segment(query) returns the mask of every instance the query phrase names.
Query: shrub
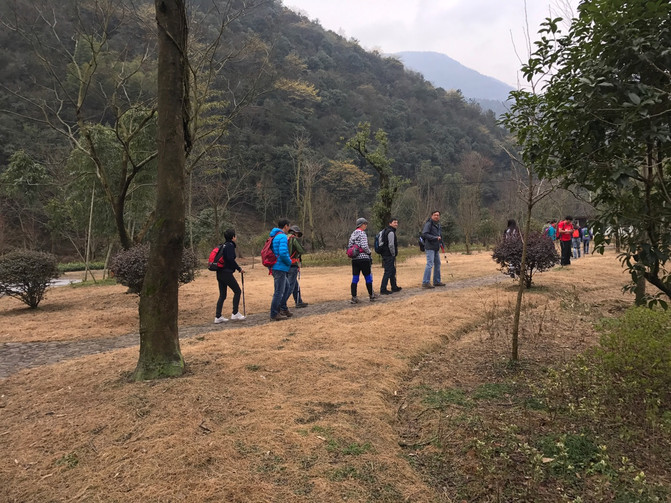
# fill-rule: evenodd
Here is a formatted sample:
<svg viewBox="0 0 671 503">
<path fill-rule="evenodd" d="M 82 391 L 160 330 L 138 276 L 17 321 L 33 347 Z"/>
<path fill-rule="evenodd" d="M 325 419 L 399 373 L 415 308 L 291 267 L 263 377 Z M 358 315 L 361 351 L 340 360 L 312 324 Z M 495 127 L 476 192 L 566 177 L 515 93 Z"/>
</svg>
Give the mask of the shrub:
<svg viewBox="0 0 671 503">
<path fill-rule="evenodd" d="M 532 277 L 535 272 L 542 272 L 550 269 L 560 261 L 559 257 L 552 241 L 547 237 L 537 232 L 530 232 L 528 237 L 527 248 L 526 267 L 524 281 L 526 288 L 530 288 L 532 284 Z M 522 248 L 523 244 L 521 239 L 508 239 L 500 242 L 494 247 L 492 258 L 500 265 L 500 269 L 505 275 L 512 274 L 514 278 L 520 276 L 521 268 Z"/>
<path fill-rule="evenodd" d="M 32 309 L 36 308 L 45 295 L 45 292 L 51 281 L 59 276 L 57 260 L 54 256 L 48 253 L 26 250 L 17 250 L 0 257 L 0 293 L 20 299 Z"/>
<path fill-rule="evenodd" d="M 109 268 L 118 283 L 128 287 L 130 293 L 140 294 L 147 268 L 149 253 L 149 244 L 141 244 L 135 246 L 128 250 L 123 250 L 112 257 Z M 191 282 L 195 278 L 198 265 L 198 260 L 195 254 L 189 249 L 184 249 L 182 260 L 182 266 L 180 271 L 178 280 L 180 284 L 185 284 Z"/>
</svg>

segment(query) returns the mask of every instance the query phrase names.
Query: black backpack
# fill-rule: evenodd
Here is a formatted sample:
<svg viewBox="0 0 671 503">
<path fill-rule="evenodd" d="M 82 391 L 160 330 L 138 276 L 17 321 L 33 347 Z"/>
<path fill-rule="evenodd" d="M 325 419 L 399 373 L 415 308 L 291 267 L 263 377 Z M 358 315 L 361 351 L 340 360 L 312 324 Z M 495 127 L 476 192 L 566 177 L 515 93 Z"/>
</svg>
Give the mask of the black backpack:
<svg viewBox="0 0 671 503">
<path fill-rule="evenodd" d="M 375 237 L 374 242 L 374 251 L 378 254 L 383 254 L 386 249 L 388 249 L 388 242 L 387 244 L 388 237 L 388 233 L 386 228 L 377 233 Z"/>
</svg>

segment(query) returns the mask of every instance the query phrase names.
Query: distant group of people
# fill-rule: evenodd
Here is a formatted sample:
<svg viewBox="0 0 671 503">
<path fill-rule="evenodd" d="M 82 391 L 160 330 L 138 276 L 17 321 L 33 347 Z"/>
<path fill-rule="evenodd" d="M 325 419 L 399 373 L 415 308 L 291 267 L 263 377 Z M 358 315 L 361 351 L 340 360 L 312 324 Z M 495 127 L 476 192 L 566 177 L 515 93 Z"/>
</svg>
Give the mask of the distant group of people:
<svg viewBox="0 0 671 503">
<path fill-rule="evenodd" d="M 560 263 L 563 266 L 570 265 L 572 258 L 577 259 L 581 257 L 581 249 L 585 256 L 589 254 L 590 241 L 593 239 L 593 232 L 585 225 L 581 226 L 579 220 L 574 221 L 572 216 L 568 215 L 562 220 L 558 222 L 554 219 L 547 222 L 543 230 L 543 234 L 553 240 L 553 242 L 559 241 L 561 258 Z"/>
<path fill-rule="evenodd" d="M 290 223 L 288 219 L 281 219 L 276 227 L 270 231 L 269 236 L 273 253 L 277 259 L 271 270 L 274 282 L 274 291 L 270 308 L 270 321 L 280 321 L 293 316 L 287 305 L 288 298 L 293 296 L 297 308 L 307 307 L 308 303 L 302 300 L 299 278 L 301 267 L 301 259 L 305 251 L 298 238 L 303 235 L 299 227 Z M 241 288 L 233 275 L 236 271 L 244 275 L 244 270 L 236 263 L 236 235 L 234 229 L 228 229 L 224 234 L 225 239 L 217 273 L 219 292 L 216 308 L 214 324 L 222 323 L 230 320 L 222 316 L 223 306 L 229 288 L 233 293 L 233 300 L 231 320 L 238 321 L 246 319 L 245 315 L 239 312 Z M 375 301 L 378 297 L 373 289 L 372 259 L 373 253 L 370 247 L 367 234 L 368 222 L 364 217 L 356 219 L 356 227 L 348 240 L 348 249 L 354 247 L 358 249 L 351 262 L 352 276 L 350 291 L 352 304 L 359 304 L 358 287 L 361 275 L 364 279 L 366 291 L 370 301 Z M 440 222 L 440 210 L 432 212 L 423 226 L 421 233 L 425 248 L 426 264 L 422 282 L 422 288 L 432 288 L 446 286 L 441 280 L 440 249 L 445 253 Z M 382 257 L 383 274 L 378 295 L 388 295 L 401 291 L 402 287 L 398 285 L 396 274 L 396 259 L 398 255 L 398 243 L 397 232 L 399 224 L 398 218 L 392 216 L 379 237 L 378 252 Z"/>
</svg>

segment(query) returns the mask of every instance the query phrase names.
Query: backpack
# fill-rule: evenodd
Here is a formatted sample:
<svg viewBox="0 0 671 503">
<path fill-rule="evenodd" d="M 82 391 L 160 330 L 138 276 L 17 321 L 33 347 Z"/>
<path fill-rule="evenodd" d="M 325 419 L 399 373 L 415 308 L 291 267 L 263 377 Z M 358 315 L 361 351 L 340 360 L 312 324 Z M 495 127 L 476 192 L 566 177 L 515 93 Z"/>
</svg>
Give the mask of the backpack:
<svg viewBox="0 0 671 503">
<path fill-rule="evenodd" d="M 425 250 L 425 242 L 423 237 L 421 233 L 420 234 L 418 238 L 418 245 L 421 252 L 424 252 Z"/>
<path fill-rule="evenodd" d="M 580 230 L 581 229 L 577 228 L 573 231 L 572 237 L 575 238 L 580 238 Z"/>
<path fill-rule="evenodd" d="M 586 227 L 582 228 L 583 240 L 588 241 L 591 239 L 590 233 L 588 228 Z"/>
<path fill-rule="evenodd" d="M 362 250 L 358 245 L 354 244 L 352 246 L 347 249 L 347 255 L 350 259 L 354 259 L 358 257 Z"/>
<path fill-rule="evenodd" d="M 223 255 L 224 251 L 224 244 L 220 244 L 211 251 L 208 262 L 208 270 L 212 271 L 216 271 L 224 267 Z"/>
<path fill-rule="evenodd" d="M 385 235 L 386 228 L 382 230 L 375 236 L 374 243 L 374 251 L 378 254 L 382 254 L 388 246 L 386 242 L 387 235 Z"/>
<path fill-rule="evenodd" d="M 268 267 L 271 271 L 273 266 L 277 263 L 277 257 L 273 251 L 272 246 L 273 240 L 275 236 L 269 237 L 266 240 L 263 247 L 261 251 L 261 259 L 263 266 Z"/>
</svg>

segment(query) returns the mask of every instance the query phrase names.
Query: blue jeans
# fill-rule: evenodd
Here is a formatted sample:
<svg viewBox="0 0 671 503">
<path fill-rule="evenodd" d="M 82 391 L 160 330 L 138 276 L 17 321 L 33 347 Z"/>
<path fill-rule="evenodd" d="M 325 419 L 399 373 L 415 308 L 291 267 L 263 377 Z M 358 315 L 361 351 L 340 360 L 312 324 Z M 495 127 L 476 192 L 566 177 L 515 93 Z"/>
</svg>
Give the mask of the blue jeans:
<svg viewBox="0 0 671 503">
<path fill-rule="evenodd" d="M 439 257 L 440 250 L 433 250 L 425 249 L 426 257 L 426 265 L 425 269 L 422 284 L 429 284 L 431 280 L 431 272 L 433 268 L 433 283 L 436 284 L 441 282 L 440 264 L 440 255 Z"/>
<path fill-rule="evenodd" d="M 578 238 L 572 238 L 573 256 L 574 259 L 580 258 L 581 254 L 580 247 L 580 239 Z"/>
<path fill-rule="evenodd" d="M 285 303 L 287 297 L 288 297 L 287 293 L 289 292 L 288 288 L 289 284 L 288 279 L 288 272 L 284 271 L 273 270 L 272 273 L 274 280 L 274 292 L 271 303 L 270 316 L 273 317 L 277 315 L 281 309 L 287 309 L 281 305 Z"/>
<path fill-rule="evenodd" d="M 299 268 L 296 266 L 292 266 L 288 273 L 288 288 L 286 293 L 286 297 L 283 300 L 282 304 L 281 309 L 286 310 L 288 309 L 287 305 L 287 301 L 290 296 L 295 293 L 297 285 L 297 280 Z"/>
</svg>

